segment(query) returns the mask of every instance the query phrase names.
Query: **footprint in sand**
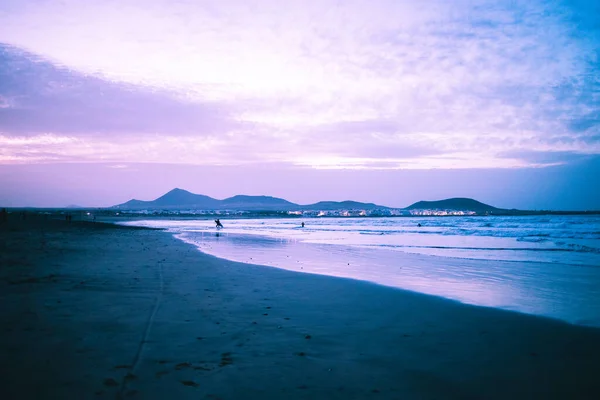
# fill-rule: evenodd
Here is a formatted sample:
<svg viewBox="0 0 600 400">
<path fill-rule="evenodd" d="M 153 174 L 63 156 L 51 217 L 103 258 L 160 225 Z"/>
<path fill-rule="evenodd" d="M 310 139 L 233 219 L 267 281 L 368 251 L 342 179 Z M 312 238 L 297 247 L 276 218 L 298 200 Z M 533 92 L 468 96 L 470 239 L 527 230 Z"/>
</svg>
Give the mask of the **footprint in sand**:
<svg viewBox="0 0 600 400">
<path fill-rule="evenodd" d="M 156 378 L 160 378 L 165 375 L 170 373 L 170 371 L 167 371 L 166 370 L 162 371 L 156 372 L 155 376 Z"/>
<path fill-rule="evenodd" d="M 115 379 L 111 378 L 107 378 L 105 379 L 104 380 L 104 385 L 108 387 L 116 387 L 120 385 L 118 383 Z"/>
<path fill-rule="evenodd" d="M 127 381 L 131 381 L 137 379 L 137 376 L 131 373 L 128 373 L 125 377 L 124 379 Z"/>
<path fill-rule="evenodd" d="M 189 368 L 192 367 L 192 364 L 188 362 L 183 362 L 185 363 L 180 363 L 175 366 L 176 371 L 177 370 L 180 370 L 185 368 Z"/>
<path fill-rule="evenodd" d="M 218 365 L 221 367 L 225 367 L 223 366 L 229 365 L 233 363 L 233 360 L 230 352 L 225 352 L 227 353 L 222 353 L 221 360 L 220 364 Z"/>
</svg>

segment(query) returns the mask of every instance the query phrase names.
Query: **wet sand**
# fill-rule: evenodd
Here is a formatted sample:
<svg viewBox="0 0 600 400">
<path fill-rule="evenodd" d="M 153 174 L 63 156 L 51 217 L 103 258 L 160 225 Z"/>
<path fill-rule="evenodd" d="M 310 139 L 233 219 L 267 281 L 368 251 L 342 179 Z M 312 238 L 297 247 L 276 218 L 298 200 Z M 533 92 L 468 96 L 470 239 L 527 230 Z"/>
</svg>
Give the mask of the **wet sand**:
<svg viewBox="0 0 600 400">
<path fill-rule="evenodd" d="M 24 221 L 12 214 L 8 223 L 0 223 L 0 355 L 0 399 L 50 398 L 231 399 L 331 398 L 346 399 L 378 398 L 393 399 L 554 399 L 600 399 L 600 330 L 494 309 L 470 306 L 438 298 L 341 278 L 305 274 L 227 261 L 203 254 L 165 232 L 86 222 L 66 222 L 30 216 Z"/>
</svg>

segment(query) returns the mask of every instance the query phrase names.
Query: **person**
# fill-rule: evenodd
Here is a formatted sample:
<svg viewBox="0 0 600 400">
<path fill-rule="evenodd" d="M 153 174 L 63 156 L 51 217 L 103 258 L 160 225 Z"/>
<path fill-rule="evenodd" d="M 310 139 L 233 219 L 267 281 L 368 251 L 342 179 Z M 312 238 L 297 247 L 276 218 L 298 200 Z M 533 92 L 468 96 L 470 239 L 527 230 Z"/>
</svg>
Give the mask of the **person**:
<svg viewBox="0 0 600 400">
<path fill-rule="evenodd" d="M 216 226 L 217 229 L 223 228 L 223 226 L 219 219 L 217 219 L 215 220 Z"/>
<path fill-rule="evenodd" d="M 421 227 L 422 226 L 419 222 L 418 225 L 418 227 Z"/>
<path fill-rule="evenodd" d="M 303 221 L 301 224 L 302 229 L 303 228 L 305 227 L 305 223 Z"/>
</svg>

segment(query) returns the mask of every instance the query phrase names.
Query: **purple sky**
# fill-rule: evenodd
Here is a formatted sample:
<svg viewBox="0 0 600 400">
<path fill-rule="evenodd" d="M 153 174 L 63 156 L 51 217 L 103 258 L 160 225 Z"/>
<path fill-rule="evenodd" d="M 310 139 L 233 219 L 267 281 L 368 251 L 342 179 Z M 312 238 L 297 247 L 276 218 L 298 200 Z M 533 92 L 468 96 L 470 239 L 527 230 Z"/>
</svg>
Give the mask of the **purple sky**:
<svg viewBox="0 0 600 400">
<path fill-rule="evenodd" d="M 273 195 L 300 203 L 351 199 L 403 207 L 413 201 L 466 195 L 501 207 L 575 209 L 600 208 L 600 189 L 595 181 L 600 172 L 600 5 L 594 1 L 359 1 L 218 1 L 0 0 L 0 206 L 63 206 L 71 203 L 103 207 L 135 198 L 154 199 L 175 186 L 219 198 L 241 193 Z"/>
</svg>

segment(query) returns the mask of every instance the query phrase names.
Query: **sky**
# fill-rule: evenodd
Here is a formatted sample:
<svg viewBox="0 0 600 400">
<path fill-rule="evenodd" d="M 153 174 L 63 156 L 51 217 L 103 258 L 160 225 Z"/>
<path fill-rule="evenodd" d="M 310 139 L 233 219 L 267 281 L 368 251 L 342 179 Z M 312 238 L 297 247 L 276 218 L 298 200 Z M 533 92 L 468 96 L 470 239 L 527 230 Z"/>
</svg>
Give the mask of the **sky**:
<svg viewBox="0 0 600 400">
<path fill-rule="evenodd" d="M 323 200 L 358 200 L 402 208 L 417 200 L 469 197 L 500 207 L 539 209 L 600 209 L 600 79 L 600 3 L 593 1 L 384 0 L 255 1 L 109 0 L 0 0 L 0 206 L 110 206 L 133 198 L 151 200 L 176 187 L 219 198 L 240 194 L 270 195 L 305 204 Z"/>
</svg>

